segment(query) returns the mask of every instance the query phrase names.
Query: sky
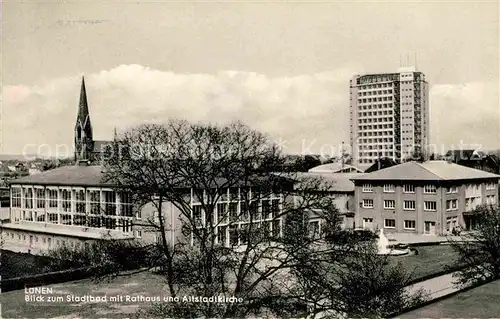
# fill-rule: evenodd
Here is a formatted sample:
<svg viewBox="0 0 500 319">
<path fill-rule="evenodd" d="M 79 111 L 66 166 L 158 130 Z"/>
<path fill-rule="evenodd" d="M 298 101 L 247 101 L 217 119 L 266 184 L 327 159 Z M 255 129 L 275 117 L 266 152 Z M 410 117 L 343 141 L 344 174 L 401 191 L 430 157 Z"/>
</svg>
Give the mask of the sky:
<svg viewBox="0 0 500 319">
<path fill-rule="evenodd" d="M 369 2 L 323 1 L 319 2 L 265 1 L 200 2 L 28 1 L 7 0 L 2 3 L 2 67 L 1 154 L 41 153 L 53 156 L 72 149 L 81 78 L 85 75 L 90 113 L 96 139 L 111 139 L 114 127 L 120 132 L 138 124 L 178 118 L 194 121 L 224 123 L 239 120 L 268 135 L 289 153 L 320 153 L 326 155 L 339 154 L 341 142 L 349 142 L 349 79 L 356 74 L 380 72 L 396 72 L 401 65 L 414 65 L 425 74 L 430 86 L 431 143 L 444 150 L 461 145 L 470 145 L 487 150 L 500 148 L 499 63 L 499 5 L 498 1 L 468 2 L 435 1 Z"/>
</svg>

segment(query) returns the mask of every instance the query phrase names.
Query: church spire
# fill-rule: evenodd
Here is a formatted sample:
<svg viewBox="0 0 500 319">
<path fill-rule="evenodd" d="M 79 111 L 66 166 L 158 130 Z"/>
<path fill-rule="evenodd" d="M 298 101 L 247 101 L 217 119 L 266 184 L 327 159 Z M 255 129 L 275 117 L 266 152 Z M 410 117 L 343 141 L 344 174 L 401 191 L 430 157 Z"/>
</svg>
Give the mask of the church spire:
<svg viewBox="0 0 500 319">
<path fill-rule="evenodd" d="M 90 122 L 88 106 L 84 77 L 82 76 L 81 88 L 80 93 L 80 97 L 78 113 L 78 117 L 77 121 L 81 121 L 81 125 L 85 127 L 86 121 Z"/>
<path fill-rule="evenodd" d="M 83 76 L 82 79 L 80 94 L 80 97 L 78 109 L 78 113 L 75 128 L 75 158 L 77 161 L 86 160 L 90 160 L 91 153 L 93 152 L 93 148 L 94 144 L 89 112 L 86 92 L 85 81 Z"/>
</svg>

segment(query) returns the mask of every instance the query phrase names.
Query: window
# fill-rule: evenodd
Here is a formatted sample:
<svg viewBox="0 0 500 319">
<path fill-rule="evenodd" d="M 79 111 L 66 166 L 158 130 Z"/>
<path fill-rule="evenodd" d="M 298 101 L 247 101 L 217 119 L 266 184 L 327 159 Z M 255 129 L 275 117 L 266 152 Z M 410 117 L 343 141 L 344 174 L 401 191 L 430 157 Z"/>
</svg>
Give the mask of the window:
<svg viewBox="0 0 500 319">
<path fill-rule="evenodd" d="M 218 203 L 217 205 L 217 209 L 218 223 L 226 223 L 227 221 L 228 208 L 228 204 L 224 203 Z"/>
<path fill-rule="evenodd" d="M 12 187 L 12 207 L 19 208 L 21 208 L 21 188 L 19 187 Z"/>
<path fill-rule="evenodd" d="M 437 209 L 437 203 L 434 201 L 425 201 L 424 204 L 424 210 L 427 211 L 436 211 Z"/>
<path fill-rule="evenodd" d="M 310 221 L 309 224 L 309 236 L 312 238 L 318 238 L 320 234 L 320 222 L 318 221 Z"/>
<path fill-rule="evenodd" d="M 226 226 L 221 226 L 217 228 L 219 229 L 218 230 L 217 235 L 218 243 L 221 245 L 226 246 L 227 236 L 227 231 L 228 227 Z"/>
<path fill-rule="evenodd" d="M 238 246 L 239 244 L 239 238 L 238 225 L 231 225 L 229 229 L 229 245 L 232 246 Z"/>
<path fill-rule="evenodd" d="M 238 205 L 238 203 L 230 203 L 228 207 L 229 207 L 229 216 L 232 221 L 237 221 L 239 216 Z"/>
<path fill-rule="evenodd" d="M 390 184 L 386 184 L 385 186 L 384 184 L 384 192 L 388 192 L 391 193 L 395 191 L 395 189 L 394 185 Z"/>
<path fill-rule="evenodd" d="M 458 200 L 456 199 L 452 199 L 454 200 L 448 200 L 446 203 L 446 208 L 448 211 L 453 210 L 459 209 L 458 208 Z"/>
<path fill-rule="evenodd" d="M 142 230 L 137 230 L 136 232 L 136 236 L 137 238 L 141 238 L 142 236 Z"/>
<path fill-rule="evenodd" d="M 395 207 L 395 200 L 384 200 L 384 208 L 387 209 L 394 209 Z"/>
<path fill-rule="evenodd" d="M 436 186 L 434 185 L 425 185 L 424 188 L 424 193 L 427 194 L 435 194 L 436 192 Z"/>
<path fill-rule="evenodd" d="M 45 189 L 41 188 L 36 188 L 35 190 L 36 208 L 45 208 Z"/>
<path fill-rule="evenodd" d="M 33 188 L 29 187 L 25 187 L 24 190 L 24 200 L 25 204 L 24 208 L 31 209 L 33 208 Z"/>
<path fill-rule="evenodd" d="M 133 217 L 133 213 L 132 196 L 130 193 L 126 192 L 122 192 L 121 194 L 120 192 L 120 210 L 121 216 L 132 217 Z"/>
<path fill-rule="evenodd" d="M 116 195 L 114 191 L 104 191 L 102 192 L 104 203 L 104 214 L 109 216 L 113 216 L 116 215 Z"/>
<path fill-rule="evenodd" d="M 70 190 L 64 189 L 62 190 L 61 191 L 61 199 L 62 211 L 65 212 L 71 212 L 71 194 Z"/>
<path fill-rule="evenodd" d="M 396 228 L 394 227 L 396 226 L 395 219 L 385 219 L 384 223 L 384 227 L 387 228 Z"/>
<path fill-rule="evenodd" d="M 86 202 L 85 193 L 83 189 L 78 189 L 80 190 L 75 190 L 75 199 L 76 209 L 76 213 L 83 214 L 87 213 L 86 212 Z"/>
<path fill-rule="evenodd" d="M 51 223 L 57 224 L 58 222 L 58 214 L 56 213 L 48 213 L 48 222 Z"/>
<path fill-rule="evenodd" d="M 415 201 L 411 200 L 405 200 L 404 202 L 403 209 L 406 210 L 415 210 L 416 205 Z"/>
<path fill-rule="evenodd" d="M 494 190 L 495 188 L 495 184 L 493 183 L 489 183 L 487 184 L 486 185 L 486 190 Z"/>
<path fill-rule="evenodd" d="M 372 208 L 374 207 L 374 203 L 373 199 L 363 199 L 362 206 L 363 204 L 363 208 Z"/>
<path fill-rule="evenodd" d="M 458 193 L 458 187 L 456 186 L 451 186 L 453 187 L 448 187 L 447 189 L 447 193 L 450 194 L 454 193 Z"/>
<path fill-rule="evenodd" d="M 58 191 L 55 189 L 48 189 L 48 208 L 54 210 L 56 210 L 58 206 Z"/>
<path fill-rule="evenodd" d="M 201 205 L 196 205 L 192 207 L 193 216 L 196 226 L 204 226 L 203 214 L 202 207 Z"/>
<path fill-rule="evenodd" d="M 229 197 L 230 201 L 238 201 L 240 197 L 239 194 L 239 189 L 237 188 L 230 188 L 229 191 Z"/>
<path fill-rule="evenodd" d="M 373 186 L 370 184 L 364 184 L 362 187 L 362 191 L 365 192 L 373 192 Z"/>
<path fill-rule="evenodd" d="M 416 228 L 416 224 L 415 220 L 405 220 L 404 223 L 404 229 L 414 229 Z"/>
<path fill-rule="evenodd" d="M 262 200 L 262 218 L 264 219 L 273 218 L 273 215 L 271 211 L 271 205 L 270 200 Z"/>
<path fill-rule="evenodd" d="M 415 186 L 410 184 L 406 184 L 404 185 L 403 186 L 403 192 L 406 193 L 415 193 Z"/>
</svg>

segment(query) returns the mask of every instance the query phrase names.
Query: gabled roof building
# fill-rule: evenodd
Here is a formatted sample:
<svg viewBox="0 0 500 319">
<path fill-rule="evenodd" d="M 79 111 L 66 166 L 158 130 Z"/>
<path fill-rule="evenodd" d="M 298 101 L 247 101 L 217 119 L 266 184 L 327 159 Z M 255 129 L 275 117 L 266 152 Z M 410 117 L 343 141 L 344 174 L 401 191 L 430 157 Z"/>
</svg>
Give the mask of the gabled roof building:
<svg viewBox="0 0 500 319">
<path fill-rule="evenodd" d="M 356 209 L 355 222 L 360 227 L 374 229 L 384 228 L 389 232 L 396 232 L 438 235 L 445 235 L 451 232 L 456 227 L 469 230 L 473 230 L 480 221 L 474 213 L 477 207 L 481 205 L 496 205 L 498 201 L 498 183 L 500 179 L 499 175 L 455 164 L 447 161 L 428 161 L 423 163 L 415 162 L 408 162 L 362 175 L 352 179 L 355 185 L 355 195 Z"/>
</svg>

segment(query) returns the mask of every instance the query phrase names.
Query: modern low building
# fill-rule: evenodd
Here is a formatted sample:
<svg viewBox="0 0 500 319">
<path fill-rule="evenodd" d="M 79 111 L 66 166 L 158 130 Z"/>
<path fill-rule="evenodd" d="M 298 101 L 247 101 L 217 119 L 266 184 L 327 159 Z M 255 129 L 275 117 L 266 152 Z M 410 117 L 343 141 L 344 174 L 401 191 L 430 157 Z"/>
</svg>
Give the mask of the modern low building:
<svg viewBox="0 0 500 319">
<path fill-rule="evenodd" d="M 341 216 L 341 227 L 345 229 L 351 229 L 355 228 L 355 222 L 354 218 L 355 208 L 354 196 L 355 186 L 351 179 L 362 175 L 362 173 L 327 173 L 310 172 L 306 173 L 293 173 L 298 179 L 307 178 L 318 179 L 324 182 L 325 187 L 322 191 L 327 193 L 323 195 L 330 197 Z M 321 233 L 324 221 L 319 215 L 311 214 L 309 217 L 309 224 L 312 233 Z M 319 192 L 321 190 L 314 190 Z"/>
<path fill-rule="evenodd" d="M 374 229 L 384 228 L 387 232 L 398 232 L 439 235 L 445 235 L 458 225 L 465 229 L 473 229 L 479 220 L 474 214 L 474 210 L 480 205 L 496 205 L 498 201 L 498 184 L 500 175 L 494 174 L 444 161 L 428 161 L 423 163 L 415 162 L 408 162 L 359 176 L 354 178 L 356 211 L 355 218 L 356 224 L 363 228 Z"/>
<path fill-rule="evenodd" d="M 111 184 L 103 182 L 102 166 L 88 166 L 82 165 L 62 167 L 12 181 L 10 185 L 11 206 L 8 220 L 4 220 L 1 227 L 4 249 L 15 251 L 36 253 L 64 245 L 79 247 L 94 240 L 105 238 L 121 240 L 138 240 L 149 242 L 158 241 L 161 233 L 151 225 L 159 225 L 159 215 L 154 204 L 155 198 L 141 207 L 134 205 L 130 195 Z M 265 228 L 273 236 L 282 236 L 283 221 L 279 214 L 283 210 L 284 196 L 279 192 L 257 196 L 258 188 L 245 186 L 245 194 L 252 197 L 251 205 L 246 210 L 245 205 L 248 201 L 243 199 L 242 187 L 224 188 L 219 189 L 214 186 L 220 195 L 213 218 L 216 225 L 217 243 L 226 246 L 240 246 L 239 230 L 246 227 L 250 221 L 243 212 L 254 209 L 256 213 L 251 222 L 256 223 Z M 171 242 L 182 240 L 194 243 L 194 237 L 186 238 L 182 233 L 182 217 L 180 211 L 172 203 L 164 202 L 162 208 L 167 240 Z M 200 227 L 204 227 L 208 217 L 197 200 L 205 190 L 187 188 L 182 190 Z M 287 187 L 284 183 L 279 187 Z"/>
</svg>

